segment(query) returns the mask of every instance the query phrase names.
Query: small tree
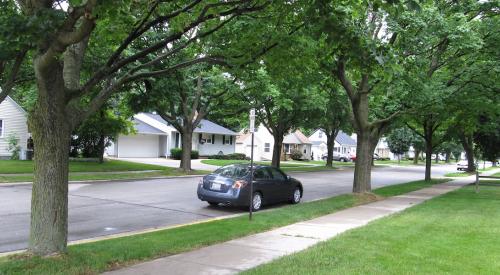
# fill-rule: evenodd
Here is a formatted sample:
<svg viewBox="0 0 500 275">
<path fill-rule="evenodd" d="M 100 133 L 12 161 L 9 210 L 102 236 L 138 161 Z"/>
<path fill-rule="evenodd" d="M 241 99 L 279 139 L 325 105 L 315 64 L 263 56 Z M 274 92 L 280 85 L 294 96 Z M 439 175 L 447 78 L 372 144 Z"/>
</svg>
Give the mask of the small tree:
<svg viewBox="0 0 500 275">
<path fill-rule="evenodd" d="M 11 152 L 11 160 L 19 160 L 20 158 L 20 154 L 21 148 L 19 145 L 19 141 L 15 134 L 10 134 L 8 137 L 8 151 Z"/>
<path fill-rule="evenodd" d="M 390 150 L 393 153 L 398 155 L 398 164 L 400 161 L 402 153 L 403 154 L 407 152 L 412 144 L 414 137 L 413 139 L 413 134 L 411 130 L 405 127 L 403 128 L 399 128 L 392 131 L 387 138 L 387 142 Z"/>
</svg>

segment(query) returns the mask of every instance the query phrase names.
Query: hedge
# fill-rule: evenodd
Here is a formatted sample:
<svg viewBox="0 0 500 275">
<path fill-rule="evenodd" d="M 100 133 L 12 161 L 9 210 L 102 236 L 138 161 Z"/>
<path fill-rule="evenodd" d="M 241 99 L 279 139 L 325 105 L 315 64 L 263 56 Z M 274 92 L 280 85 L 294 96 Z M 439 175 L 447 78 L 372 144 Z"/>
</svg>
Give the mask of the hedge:
<svg viewBox="0 0 500 275">
<path fill-rule="evenodd" d="M 178 160 L 180 160 L 182 155 L 182 149 L 180 148 L 173 148 L 170 150 L 171 154 L 171 158 Z M 192 150 L 191 153 L 191 159 L 198 159 L 199 157 L 199 152 L 195 150 Z"/>
<path fill-rule="evenodd" d="M 215 159 L 232 160 L 249 160 L 249 159 L 245 154 L 239 153 L 232 153 L 234 154 L 220 155 L 212 155 L 207 158 L 211 159 Z"/>
</svg>

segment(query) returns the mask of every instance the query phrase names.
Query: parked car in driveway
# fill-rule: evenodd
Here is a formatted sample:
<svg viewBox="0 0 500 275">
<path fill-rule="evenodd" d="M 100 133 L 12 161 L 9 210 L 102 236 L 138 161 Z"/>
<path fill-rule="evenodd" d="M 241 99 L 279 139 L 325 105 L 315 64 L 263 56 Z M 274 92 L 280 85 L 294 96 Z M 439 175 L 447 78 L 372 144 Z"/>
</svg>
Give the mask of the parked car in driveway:
<svg viewBox="0 0 500 275">
<path fill-rule="evenodd" d="M 237 206 L 249 206 L 250 178 L 250 164 L 234 164 L 221 167 L 212 173 L 203 177 L 198 184 L 197 193 L 199 199 L 207 202 L 211 205 L 226 204 Z M 269 204 L 286 201 L 294 204 L 299 203 L 303 195 L 303 186 L 299 181 L 287 175 L 279 169 L 273 167 L 260 165 L 254 166 L 252 207 L 255 211 L 259 210 L 264 204 Z"/>
<path fill-rule="evenodd" d="M 348 155 L 339 153 L 340 152 L 333 152 L 333 155 L 332 160 L 337 161 L 346 162 L 350 161 L 350 157 Z M 327 153 L 322 155 L 322 160 L 326 161 L 328 154 Z"/>
<path fill-rule="evenodd" d="M 468 162 L 466 161 L 461 161 L 457 163 L 457 170 L 460 171 L 466 171 L 468 168 Z"/>
</svg>

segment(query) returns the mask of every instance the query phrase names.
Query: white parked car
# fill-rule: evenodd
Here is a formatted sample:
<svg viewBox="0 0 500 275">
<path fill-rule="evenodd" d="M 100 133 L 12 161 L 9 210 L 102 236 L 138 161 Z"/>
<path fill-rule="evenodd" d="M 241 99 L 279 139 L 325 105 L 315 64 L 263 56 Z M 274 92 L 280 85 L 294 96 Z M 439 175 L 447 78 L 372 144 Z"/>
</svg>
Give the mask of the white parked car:
<svg viewBox="0 0 500 275">
<path fill-rule="evenodd" d="M 468 162 L 466 161 L 461 161 L 457 163 L 457 170 L 460 171 L 466 171 L 468 168 Z"/>
</svg>

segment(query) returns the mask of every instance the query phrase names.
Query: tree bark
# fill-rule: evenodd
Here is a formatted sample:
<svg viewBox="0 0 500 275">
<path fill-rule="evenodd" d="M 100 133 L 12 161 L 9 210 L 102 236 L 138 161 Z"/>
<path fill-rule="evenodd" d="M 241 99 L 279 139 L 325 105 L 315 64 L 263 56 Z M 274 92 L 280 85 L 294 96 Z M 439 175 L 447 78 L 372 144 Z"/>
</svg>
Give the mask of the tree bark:
<svg viewBox="0 0 500 275">
<path fill-rule="evenodd" d="M 473 140 L 472 136 L 471 135 L 461 134 L 460 137 L 462 145 L 464 149 L 468 164 L 467 172 L 473 172 L 476 170 L 474 160 Z"/>
<path fill-rule="evenodd" d="M 354 175 L 353 188 L 353 193 L 362 193 L 371 192 L 371 174 L 373 154 L 374 149 L 373 142 L 374 139 L 370 137 L 369 133 L 358 131 L 357 135 L 358 135 L 357 143 L 356 156 Z M 375 145 L 378 140 L 376 137 Z"/>
<path fill-rule="evenodd" d="M 420 152 L 418 149 L 415 149 L 414 157 L 413 162 L 414 165 L 417 165 L 418 164 L 418 160 Z"/>
<path fill-rule="evenodd" d="M 104 154 L 106 141 L 106 137 L 104 135 L 100 135 L 99 141 L 98 144 L 98 155 L 99 163 L 103 163 L 104 159 Z"/>
<path fill-rule="evenodd" d="M 272 136 L 274 137 L 274 141 L 273 152 L 272 161 L 271 165 L 274 167 L 279 168 L 280 166 L 280 160 L 283 142 L 283 134 L 276 133 Z"/>
<path fill-rule="evenodd" d="M 186 128 L 181 134 L 182 142 L 182 151 L 180 167 L 183 171 L 191 171 L 191 162 L 192 142 L 192 130 L 190 130 Z"/>
<path fill-rule="evenodd" d="M 426 138 L 425 151 L 426 155 L 425 172 L 425 181 L 430 181 L 431 179 L 431 175 L 432 157 L 432 153 L 433 149 L 432 142 L 432 136 L 429 136 L 430 140 L 427 140 Z"/>
<path fill-rule="evenodd" d="M 64 81 L 62 77 L 62 67 L 60 63 L 54 62 L 48 66 L 44 64 L 40 65 L 35 58 L 35 71 L 38 89 L 38 99 L 33 111 L 28 119 L 35 147 L 34 176 L 34 181 L 32 189 L 30 238 L 29 243 L 29 251 L 36 255 L 48 255 L 66 252 L 67 244 L 68 190 L 68 176 L 71 124 L 68 120 L 69 115 L 66 110 L 66 99 L 64 91 Z"/>
<path fill-rule="evenodd" d="M 335 137 L 331 134 L 325 133 L 327 137 L 327 155 L 326 166 L 329 167 L 333 167 L 333 154 L 335 141 Z"/>
</svg>

